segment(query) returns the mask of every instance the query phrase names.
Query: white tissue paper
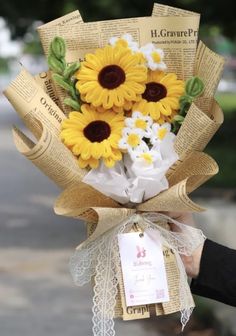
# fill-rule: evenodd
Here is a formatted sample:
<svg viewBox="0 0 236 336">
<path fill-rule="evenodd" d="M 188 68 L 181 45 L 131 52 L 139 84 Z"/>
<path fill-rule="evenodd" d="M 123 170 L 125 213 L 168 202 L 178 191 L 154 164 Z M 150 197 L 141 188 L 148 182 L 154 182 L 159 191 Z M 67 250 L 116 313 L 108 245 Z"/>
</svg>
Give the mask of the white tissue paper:
<svg viewBox="0 0 236 336">
<path fill-rule="evenodd" d="M 133 161 L 129 155 L 125 153 L 123 161 L 119 161 L 113 168 L 106 169 L 108 168 L 101 162 L 98 168 L 90 170 L 83 179 L 83 181 L 107 196 L 122 204 L 133 203 L 141 203 L 158 194 L 169 187 L 168 182 L 165 175 L 169 168 L 177 161 L 178 157 L 174 149 L 174 141 L 175 137 L 173 133 L 169 133 L 161 143 L 152 149 L 158 153 L 159 153 L 159 158 L 152 163 L 148 164 L 139 160 Z"/>
</svg>

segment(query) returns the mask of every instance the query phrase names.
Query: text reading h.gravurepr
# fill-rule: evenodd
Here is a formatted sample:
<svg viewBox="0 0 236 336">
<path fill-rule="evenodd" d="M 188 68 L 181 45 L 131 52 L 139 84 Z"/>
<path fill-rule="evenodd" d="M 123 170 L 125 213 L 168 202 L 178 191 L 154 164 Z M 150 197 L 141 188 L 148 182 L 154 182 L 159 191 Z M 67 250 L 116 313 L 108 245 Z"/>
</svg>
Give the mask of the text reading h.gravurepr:
<svg viewBox="0 0 236 336">
<path fill-rule="evenodd" d="M 189 29 L 180 31 L 163 29 L 160 30 L 156 29 L 152 29 L 151 32 L 151 38 L 169 37 L 173 38 L 174 37 L 178 38 L 189 37 L 197 37 L 198 35 L 198 30 Z"/>
</svg>

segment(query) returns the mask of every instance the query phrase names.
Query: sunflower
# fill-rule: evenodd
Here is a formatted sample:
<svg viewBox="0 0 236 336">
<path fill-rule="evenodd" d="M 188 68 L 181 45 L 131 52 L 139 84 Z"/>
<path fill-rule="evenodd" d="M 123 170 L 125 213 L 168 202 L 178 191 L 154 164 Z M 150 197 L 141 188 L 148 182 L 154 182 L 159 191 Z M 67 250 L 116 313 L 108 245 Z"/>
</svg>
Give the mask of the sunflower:
<svg viewBox="0 0 236 336">
<path fill-rule="evenodd" d="M 91 104 L 96 107 L 102 106 L 103 108 L 108 109 L 115 107 L 123 107 L 126 102 L 137 101 L 139 96 L 145 91 L 145 83 L 147 79 L 147 70 L 144 64 L 140 61 L 140 57 L 132 53 L 131 49 L 108 45 L 101 49 L 97 49 L 94 54 L 87 54 L 84 62 L 82 62 L 80 70 L 76 74 L 77 80 L 76 87 L 86 102 Z"/>
<path fill-rule="evenodd" d="M 180 96 L 182 96 L 184 92 L 184 81 L 177 79 L 177 75 L 173 73 L 165 73 L 161 71 L 149 71 L 145 90 L 140 101 L 134 104 L 133 111 L 139 111 L 146 115 L 150 115 L 154 121 L 162 123 L 166 121 L 170 121 L 176 113 L 176 111 L 180 108 L 179 101 Z"/>
<path fill-rule="evenodd" d="M 119 113 L 124 113 L 126 116 L 128 112 L 132 111 L 132 108 L 135 102 L 131 101 L 124 100 L 124 105 L 119 107 L 115 105 L 112 108 L 113 111 Z M 101 105 L 101 106 L 96 107 L 96 111 L 102 113 L 108 110 L 105 108 Z M 86 103 L 86 100 L 84 95 L 80 95 L 80 100 L 81 98 L 82 103 Z M 142 95 L 139 95 L 136 102 L 142 99 L 141 96 Z"/>
<path fill-rule="evenodd" d="M 97 112 L 95 108 L 87 104 L 83 104 L 81 108 L 81 112 L 71 112 L 68 119 L 64 120 L 62 124 L 61 138 L 67 147 L 72 151 L 74 155 L 78 157 L 79 167 L 84 168 L 88 166 L 92 168 L 98 168 L 99 160 L 102 159 L 107 167 L 111 167 L 114 166 L 115 162 L 122 159 L 122 155 L 118 145 L 124 125 L 124 117 L 122 113 L 116 113 L 111 110 L 107 110 L 106 112 L 102 113 Z"/>
<path fill-rule="evenodd" d="M 124 104 L 122 107 L 118 107 L 114 105 L 112 109 L 114 112 L 121 113 L 125 113 L 126 116 L 128 114 L 126 113 L 132 110 L 132 107 L 135 102 L 130 101 L 126 101 L 125 99 Z M 98 112 L 101 112 L 102 113 L 106 111 L 108 109 L 106 109 L 102 106 L 100 106 L 96 108 Z M 141 99 L 140 97 L 139 101 Z"/>
</svg>

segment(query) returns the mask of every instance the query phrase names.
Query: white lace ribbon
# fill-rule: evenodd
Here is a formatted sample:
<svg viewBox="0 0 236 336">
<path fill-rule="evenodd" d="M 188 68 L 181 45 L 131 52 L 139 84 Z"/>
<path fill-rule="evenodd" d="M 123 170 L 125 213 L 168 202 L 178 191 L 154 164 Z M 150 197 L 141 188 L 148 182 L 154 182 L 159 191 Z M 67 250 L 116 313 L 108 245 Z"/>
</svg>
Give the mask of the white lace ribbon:
<svg viewBox="0 0 236 336">
<path fill-rule="evenodd" d="M 113 228 L 92 241 L 89 238 L 77 248 L 70 262 L 70 270 L 74 281 L 76 285 L 81 286 L 89 282 L 95 276 L 94 294 L 93 303 L 93 336 L 115 336 L 114 323 L 114 315 L 116 300 L 118 281 L 116 274 L 116 263 L 119 257 L 117 234 L 121 233 L 129 232 L 135 222 L 144 231 L 148 229 L 158 230 L 161 236 L 162 244 L 172 249 L 175 255 L 180 275 L 179 293 L 181 308 L 181 322 L 183 329 L 190 317 L 193 309 L 189 300 L 189 286 L 187 281 L 187 277 L 183 263 L 179 254 L 191 255 L 196 248 L 204 241 L 205 237 L 201 230 L 185 225 L 166 216 L 158 213 L 143 213 L 140 215 L 135 214 L 129 217 L 118 224 Z M 169 223 L 173 223 L 178 227 L 180 232 L 172 232 L 158 225 L 158 221 L 163 223 L 163 220 Z"/>
</svg>

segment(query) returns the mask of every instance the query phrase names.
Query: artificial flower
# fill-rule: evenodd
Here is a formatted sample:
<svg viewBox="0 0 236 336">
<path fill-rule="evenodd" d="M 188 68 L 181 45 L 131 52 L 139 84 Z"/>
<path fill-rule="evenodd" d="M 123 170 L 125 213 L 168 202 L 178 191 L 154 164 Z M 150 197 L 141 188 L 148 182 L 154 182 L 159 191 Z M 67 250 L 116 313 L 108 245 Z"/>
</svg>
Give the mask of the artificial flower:
<svg viewBox="0 0 236 336">
<path fill-rule="evenodd" d="M 131 49 L 135 53 L 139 51 L 139 47 L 137 42 L 133 41 L 133 39 L 132 35 L 128 34 L 125 34 L 120 37 L 122 38 L 114 37 L 110 38 L 109 43 L 113 46 L 117 46 L 125 48 L 127 48 Z"/>
<path fill-rule="evenodd" d="M 122 132 L 122 138 L 120 139 L 119 144 L 118 143 L 120 149 L 125 150 L 129 152 L 136 151 L 144 151 L 148 149 L 147 145 L 143 140 L 144 134 L 145 134 L 143 130 L 141 129 L 134 129 L 126 127 L 125 127 Z"/>
<path fill-rule="evenodd" d="M 167 117 L 172 119 L 172 117 L 180 107 L 179 102 L 179 98 L 183 95 L 184 91 L 184 81 L 177 79 L 177 75 L 173 73 L 166 73 L 159 71 L 148 71 L 148 78 L 146 83 L 146 87 L 145 91 L 142 95 L 142 99 L 138 102 L 133 105 L 133 110 L 137 110 L 141 112 L 145 115 L 150 115 L 154 121 L 162 120 Z"/>
<path fill-rule="evenodd" d="M 147 70 L 145 66 L 141 64 L 138 56 L 132 53 L 130 49 L 109 45 L 101 49 L 97 49 L 94 54 L 87 54 L 84 62 L 82 62 L 81 67 L 76 76 L 78 80 L 76 84 L 78 91 L 82 94 L 85 101 L 92 104 L 96 107 L 101 106 L 106 109 L 110 109 L 114 106 L 119 107 L 123 107 L 126 101 L 138 101 L 139 97 L 145 90 L 145 84 L 147 77 Z"/>
<path fill-rule="evenodd" d="M 152 133 L 150 139 L 150 140 L 153 145 L 157 144 L 161 142 L 171 133 L 171 124 L 169 123 L 165 123 L 161 125 L 157 123 L 154 123 L 152 126 Z"/>
<path fill-rule="evenodd" d="M 144 116 L 141 112 L 137 111 L 134 111 L 132 114 L 131 118 L 126 118 L 125 121 L 125 125 L 130 128 L 135 129 L 141 129 L 144 133 L 144 137 L 149 138 L 151 134 L 151 126 L 153 122 L 152 118 L 148 116 Z"/>
<path fill-rule="evenodd" d="M 146 61 L 146 63 L 147 67 L 153 71 L 159 70 L 163 71 L 167 69 L 167 67 L 163 60 L 164 58 L 164 52 L 162 49 L 158 48 L 157 48 L 151 43 L 150 43 L 140 48 L 140 52 L 142 53 L 144 58 Z"/>
<path fill-rule="evenodd" d="M 133 102 L 131 101 L 124 100 L 124 105 L 120 107 L 119 107 L 115 105 L 112 108 L 112 110 L 118 113 L 123 113 L 127 114 L 127 112 L 131 111 L 133 104 Z M 103 106 L 99 106 L 95 109 L 97 109 L 97 111 L 102 113 L 106 111 L 107 109 L 106 110 Z"/>
<path fill-rule="evenodd" d="M 123 114 L 118 114 L 111 110 L 101 113 L 97 112 L 95 108 L 84 103 L 81 108 L 81 112 L 71 112 L 68 119 L 64 120 L 62 123 L 61 137 L 64 143 L 70 148 L 74 155 L 79 157 L 78 160 L 79 165 L 82 169 L 88 166 L 92 168 L 98 168 L 99 160 L 103 159 L 105 165 L 108 167 L 114 166 L 115 162 L 122 159 L 122 155 L 118 145 L 118 143 L 121 138 L 122 130 L 124 126 L 124 118 Z"/>
<path fill-rule="evenodd" d="M 134 151 L 131 156 L 131 158 L 134 162 L 134 164 L 138 167 L 144 167 L 142 168 L 153 166 L 158 160 L 159 166 L 162 160 L 160 153 L 156 150 L 149 150 L 144 152 L 138 151 Z"/>
</svg>

